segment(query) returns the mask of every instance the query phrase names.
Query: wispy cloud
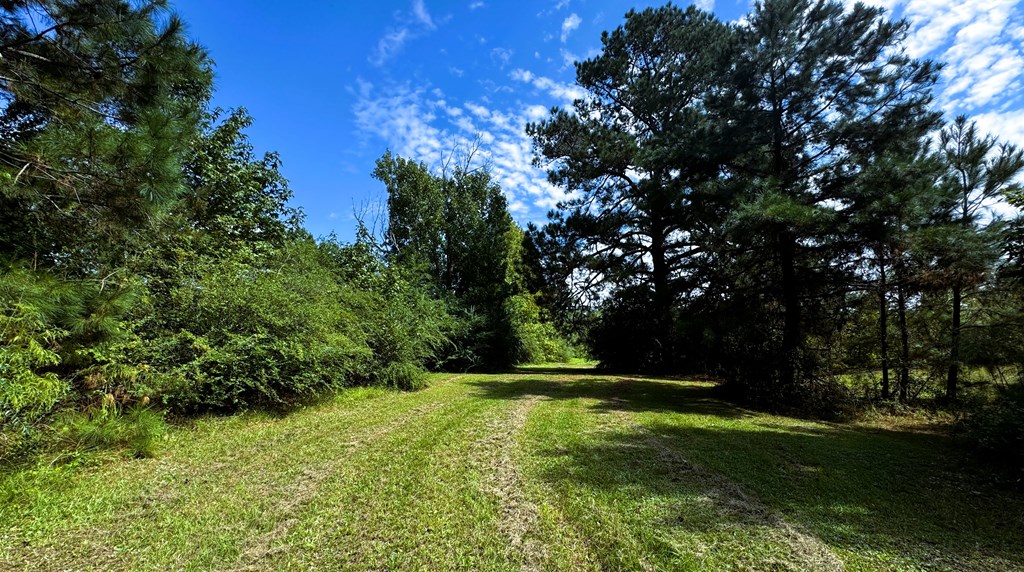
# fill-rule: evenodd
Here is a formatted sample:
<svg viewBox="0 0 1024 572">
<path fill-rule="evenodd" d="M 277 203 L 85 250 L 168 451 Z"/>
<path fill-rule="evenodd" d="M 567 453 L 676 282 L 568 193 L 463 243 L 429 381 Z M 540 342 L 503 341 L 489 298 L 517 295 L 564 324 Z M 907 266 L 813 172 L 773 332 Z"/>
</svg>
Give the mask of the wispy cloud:
<svg viewBox="0 0 1024 572">
<path fill-rule="evenodd" d="M 491 60 L 497 64 L 502 70 L 510 63 L 511 59 L 514 54 L 514 50 L 506 48 L 493 48 L 490 52 Z"/>
<path fill-rule="evenodd" d="M 566 42 L 571 34 L 573 32 L 579 28 L 582 21 L 580 17 L 575 13 L 573 13 L 563 21 L 561 28 L 561 34 L 560 39 L 562 43 Z"/>
<path fill-rule="evenodd" d="M 374 53 L 370 58 L 370 62 L 374 65 L 378 66 L 382 65 L 401 51 L 407 41 L 411 38 L 412 34 L 408 28 L 390 29 L 378 42 L 377 48 Z"/>
<path fill-rule="evenodd" d="M 573 68 L 576 62 L 579 61 L 579 57 L 571 52 L 565 49 L 561 49 L 560 52 L 563 62 L 562 70 Z"/>
<path fill-rule="evenodd" d="M 478 0 L 478 1 L 471 2 L 468 7 L 470 11 L 476 10 L 482 8 L 486 6 L 486 3 L 482 1 Z"/>
<path fill-rule="evenodd" d="M 426 34 L 436 29 L 437 24 L 427 8 L 424 0 L 413 0 L 410 11 L 406 13 L 400 12 L 396 15 L 397 24 L 389 29 L 379 40 L 376 48 L 369 58 L 370 63 L 376 66 L 381 66 L 401 52 L 404 47 L 409 41 Z"/>
<path fill-rule="evenodd" d="M 412 12 L 417 22 L 418 22 L 429 29 L 434 29 L 436 26 L 432 17 L 426 7 L 424 0 L 413 0 L 413 8 Z"/>
<path fill-rule="evenodd" d="M 521 220 L 541 221 L 545 212 L 571 196 L 563 190 L 549 183 L 544 172 L 533 165 L 532 142 L 525 132 L 525 124 L 547 117 L 547 108 L 537 105 L 517 104 L 508 109 L 497 108 L 485 100 L 468 101 L 458 104 L 449 101 L 439 90 L 424 86 L 416 87 L 406 84 L 380 89 L 364 81 L 359 81 L 357 102 L 354 110 L 359 131 L 364 136 L 383 140 L 395 153 L 436 167 L 455 149 L 479 145 L 478 162 L 486 165 L 509 199 L 510 210 Z"/>
<path fill-rule="evenodd" d="M 1007 141 L 1024 146 L 1024 130 L 1020 129 L 1021 110 L 1024 106 L 1024 7 L 1016 0 L 870 0 L 869 3 L 885 7 L 892 17 L 906 17 L 911 24 L 907 45 L 908 55 L 932 58 L 946 63 L 936 95 L 937 104 L 949 115 L 964 113 L 975 116 L 981 127 Z"/>
<path fill-rule="evenodd" d="M 714 10 L 715 0 L 694 0 L 694 5 L 698 8 L 705 11 L 710 12 Z"/>
<path fill-rule="evenodd" d="M 539 76 L 528 70 L 520 69 L 516 69 L 509 75 L 513 80 L 529 84 L 535 88 L 544 92 L 564 104 L 569 104 L 578 99 L 583 99 L 586 95 L 586 91 L 576 85 L 559 82 L 543 76 Z"/>
</svg>

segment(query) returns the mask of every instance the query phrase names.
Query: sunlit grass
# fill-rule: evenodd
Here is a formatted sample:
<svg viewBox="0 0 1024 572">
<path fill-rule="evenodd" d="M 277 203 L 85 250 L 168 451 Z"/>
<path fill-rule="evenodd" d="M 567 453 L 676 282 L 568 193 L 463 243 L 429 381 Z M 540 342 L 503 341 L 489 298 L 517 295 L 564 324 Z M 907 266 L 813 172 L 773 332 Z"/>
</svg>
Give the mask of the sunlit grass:
<svg viewBox="0 0 1024 572">
<path fill-rule="evenodd" d="M 1024 502 L 1018 494 L 995 489 L 967 463 L 967 455 L 942 433 L 808 422 L 747 411 L 714 399 L 709 384 L 602 376 L 577 364 L 560 370 L 549 364 L 504 375 L 433 376 L 430 389 L 413 393 L 356 388 L 326 402 L 283 416 L 260 414 L 203 418 L 174 429 L 158 444 L 155 459 L 134 459 L 110 455 L 81 464 L 47 463 L 4 476 L 0 500 L 0 569 L 72 569 L 451 570 L 626 570 L 813 569 L 888 570 L 1024 570 Z"/>
</svg>

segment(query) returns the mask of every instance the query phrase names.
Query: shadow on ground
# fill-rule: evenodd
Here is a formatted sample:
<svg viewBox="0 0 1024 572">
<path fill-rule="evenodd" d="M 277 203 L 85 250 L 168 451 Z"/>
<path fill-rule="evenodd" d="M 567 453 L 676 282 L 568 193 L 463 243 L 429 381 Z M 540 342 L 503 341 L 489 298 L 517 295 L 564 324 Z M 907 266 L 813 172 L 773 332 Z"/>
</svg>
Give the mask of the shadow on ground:
<svg viewBox="0 0 1024 572">
<path fill-rule="evenodd" d="M 593 375 L 603 373 L 592 366 L 581 366 L 577 367 L 571 366 L 552 366 L 554 367 L 541 366 L 537 367 L 529 366 L 518 367 L 511 370 L 512 373 L 521 374 L 550 375 L 560 376 L 573 375 Z"/>
<path fill-rule="evenodd" d="M 472 384 L 479 390 L 480 396 L 489 399 L 516 399 L 532 396 L 540 396 L 552 399 L 596 399 L 595 409 L 602 410 L 692 413 L 730 417 L 750 416 L 749 412 L 715 398 L 716 386 L 705 382 L 680 382 L 647 378 L 606 376 L 598 377 L 592 369 L 584 371 L 583 376 L 573 377 L 574 369 L 558 369 L 547 375 L 568 376 L 563 380 L 525 377 L 505 380 L 479 381 Z M 523 370 L 524 375 L 543 375 L 537 370 Z"/>
<path fill-rule="evenodd" d="M 532 453 L 542 460 L 540 477 L 567 500 L 573 498 L 671 499 L 655 527 L 700 533 L 720 527 L 757 536 L 785 521 L 821 539 L 834 550 L 858 555 L 853 558 L 870 569 L 1024 570 L 1024 499 L 1020 494 L 991 487 L 947 436 L 810 423 L 758 415 L 715 399 L 712 384 L 597 376 L 591 370 L 588 377 L 570 377 L 562 381 L 529 378 L 475 383 L 484 398 L 509 400 L 538 395 L 554 400 L 595 399 L 592 410 L 633 412 L 638 425 L 620 424 L 591 437 L 544 444 Z"/>
</svg>

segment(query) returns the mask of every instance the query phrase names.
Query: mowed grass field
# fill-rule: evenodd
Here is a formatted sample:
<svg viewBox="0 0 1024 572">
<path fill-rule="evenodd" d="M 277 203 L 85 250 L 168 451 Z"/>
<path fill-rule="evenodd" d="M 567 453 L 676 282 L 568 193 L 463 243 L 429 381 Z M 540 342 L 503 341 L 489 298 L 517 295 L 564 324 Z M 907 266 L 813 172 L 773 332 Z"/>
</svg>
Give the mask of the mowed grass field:
<svg viewBox="0 0 1024 572">
<path fill-rule="evenodd" d="M 714 399 L 711 384 L 602 375 L 587 369 L 534 368 L 503 375 L 437 375 L 429 389 L 409 394 L 357 388 L 334 400 L 280 417 L 254 414 L 204 419 L 172 431 L 154 459 L 111 458 L 88 466 L 54 465 L 6 476 L 0 503 L 0 570 L 982 570 L 1024 570 L 1024 497 L 990 487 L 948 436 L 920 431 L 815 423 L 747 411 Z"/>
</svg>

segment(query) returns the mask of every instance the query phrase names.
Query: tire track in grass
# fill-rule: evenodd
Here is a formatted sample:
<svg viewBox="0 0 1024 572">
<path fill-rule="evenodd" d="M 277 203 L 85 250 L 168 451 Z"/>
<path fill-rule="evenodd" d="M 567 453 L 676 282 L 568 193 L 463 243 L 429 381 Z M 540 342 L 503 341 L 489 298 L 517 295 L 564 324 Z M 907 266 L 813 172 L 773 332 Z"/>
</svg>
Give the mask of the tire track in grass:
<svg viewBox="0 0 1024 572">
<path fill-rule="evenodd" d="M 297 479 L 288 485 L 277 494 L 282 500 L 272 512 L 277 523 L 272 529 L 259 536 L 243 550 L 233 570 L 242 571 L 260 570 L 264 560 L 291 550 L 291 545 L 282 543 L 299 522 L 302 511 L 318 496 L 322 487 L 330 478 L 347 474 L 352 464 L 352 456 L 359 451 L 373 446 L 412 424 L 417 424 L 436 411 L 452 407 L 468 398 L 464 390 L 454 395 L 436 395 L 435 400 L 406 410 L 400 410 L 389 421 L 347 437 L 336 457 L 315 469 L 308 467 L 301 472 Z M 417 396 L 433 395 L 463 376 L 453 375 L 438 381 Z"/>
<path fill-rule="evenodd" d="M 366 444 L 379 440 L 408 422 L 464 396 L 462 388 L 451 384 L 459 375 L 439 380 L 423 392 L 396 394 L 370 408 L 365 401 L 317 406 L 280 418 L 237 421 L 229 418 L 198 430 L 181 430 L 177 435 L 189 448 L 174 446 L 152 460 L 113 463 L 89 469 L 76 478 L 79 503 L 61 510 L 75 519 L 73 524 L 32 542 L 9 539 L 13 549 L 0 560 L 0 570 L 18 563 L 16 570 L 52 570 L 195 569 L 198 557 L 208 569 L 226 569 L 236 557 L 257 560 L 265 543 L 272 544 L 294 526 L 294 516 L 348 457 Z M 193 512 L 197 519 L 185 530 L 160 530 L 174 522 L 167 515 L 171 513 Z M 187 549 L 151 559 L 151 550 L 177 536 L 185 536 L 174 541 Z M 335 457 L 328 463 L 291 472 L 292 466 L 315 463 L 316 455 L 327 447 Z M 116 497 L 104 498 L 105 483 L 123 482 L 130 486 Z M 274 518 L 275 526 L 249 543 L 253 526 Z M 242 546 L 235 556 L 219 556 L 220 544 L 233 540 Z M 231 513 L 230 521 L 210 514 L 211 510 Z M 151 529 L 144 539 L 136 536 L 139 528 Z M 80 517 L 98 509 L 98 519 Z M 233 508 L 241 503 L 249 503 L 241 513 Z M 260 512 L 258 507 L 269 502 L 271 508 Z M 338 445 L 338 436 L 350 438 Z"/>
<path fill-rule="evenodd" d="M 523 465 L 528 455 L 520 440 L 531 414 L 538 405 L 556 402 L 551 395 L 527 394 L 517 396 L 512 406 L 502 413 L 488 420 L 484 426 L 484 437 L 473 444 L 471 463 L 484 478 L 483 489 L 498 502 L 498 530 L 508 543 L 508 550 L 521 571 L 533 571 L 563 569 L 591 569 L 590 552 L 576 534 L 569 534 L 569 524 L 552 504 L 545 502 L 554 494 L 540 483 L 528 479 Z M 570 383 L 580 376 L 564 375 L 557 377 L 545 376 L 545 381 Z M 511 375 L 507 381 L 515 382 L 533 378 L 535 373 Z"/>
<path fill-rule="evenodd" d="M 634 431 L 640 438 L 645 447 L 657 454 L 661 463 L 684 475 L 689 479 L 702 484 L 708 498 L 718 511 L 726 515 L 763 526 L 773 531 L 773 535 L 790 550 L 792 560 L 774 563 L 786 570 L 825 572 L 840 572 L 846 569 L 840 558 L 819 538 L 797 528 L 745 490 L 738 484 L 725 477 L 687 459 L 662 437 L 634 420 L 629 413 L 620 411 L 614 414 L 620 427 Z"/>
<path fill-rule="evenodd" d="M 454 407 L 436 411 L 424 418 L 422 425 L 409 426 L 366 449 L 354 462 L 360 472 L 331 479 L 317 498 L 302 511 L 301 524 L 288 539 L 289 544 L 308 548 L 269 559 L 267 569 L 424 570 L 474 569 L 513 571 L 507 552 L 508 542 L 497 532 L 498 505 L 485 489 L 486 472 L 473 460 L 478 442 L 489 434 L 487 427 L 495 417 L 503 417 L 511 403 L 459 398 Z M 464 385 L 460 389 L 467 392 L 472 386 Z"/>
<path fill-rule="evenodd" d="M 242 553 L 239 564 L 231 570 L 249 571 L 262 569 L 259 564 L 266 558 L 288 550 L 291 546 L 279 544 L 299 522 L 298 516 L 304 507 L 316 497 L 323 483 L 340 472 L 349 463 L 351 455 L 364 446 L 370 446 L 404 427 L 439 409 L 451 406 L 454 402 L 434 402 L 415 407 L 402 416 L 382 425 L 355 436 L 344 443 L 344 454 L 315 469 L 307 468 L 302 471 L 298 478 L 278 493 L 282 500 L 271 512 L 278 525 L 255 539 Z"/>
<path fill-rule="evenodd" d="M 541 400 L 541 396 L 531 395 L 517 400 L 516 404 L 504 414 L 493 418 L 485 424 L 486 437 L 476 442 L 471 453 L 474 463 L 480 466 L 486 477 L 485 490 L 497 499 L 499 510 L 498 530 L 509 540 L 509 549 L 521 559 L 521 570 L 530 572 L 542 570 L 546 555 L 545 547 L 538 538 L 539 513 L 537 505 L 528 497 L 516 456 L 517 438 L 525 424 L 530 412 Z"/>
</svg>

